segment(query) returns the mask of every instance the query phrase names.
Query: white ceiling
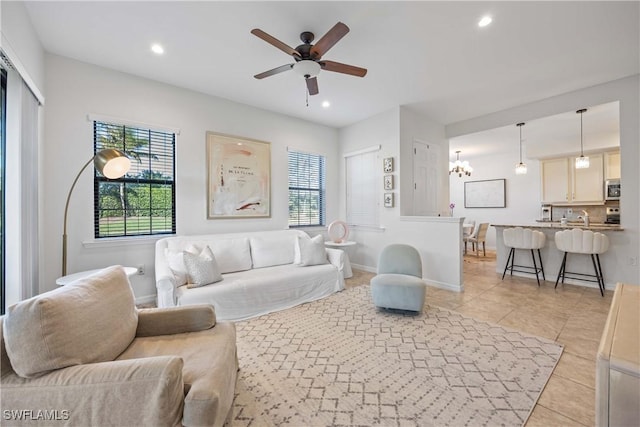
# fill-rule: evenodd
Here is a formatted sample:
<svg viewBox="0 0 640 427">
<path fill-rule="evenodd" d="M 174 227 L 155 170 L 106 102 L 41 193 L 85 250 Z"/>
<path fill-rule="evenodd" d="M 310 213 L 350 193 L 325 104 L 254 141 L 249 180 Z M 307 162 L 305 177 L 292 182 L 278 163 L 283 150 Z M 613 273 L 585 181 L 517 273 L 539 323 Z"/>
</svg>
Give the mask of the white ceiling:
<svg viewBox="0 0 640 427">
<path fill-rule="evenodd" d="M 564 113 L 529 121 L 522 127 L 523 159 L 533 159 L 577 154 L 580 150 L 581 127 L 580 116 L 575 110 Z M 450 159 L 455 159 L 455 150 L 461 150 L 460 156 L 462 160 L 476 157 L 491 156 L 501 153 L 514 153 L 516 162 L 519 151 L 520 129 L 515 124 L 449 139 Z M 620 137 L 619 101 L 593 106 L 578 106 L 587 109 L 582 118 L 582 132 L 584 152 L 601 151 L 608 148 L 619 147 Z"/>
<path fill-rule="evenodd" d="M 639 73 L 639 2 L 344 2 L 338 1 L 238 2 L 149 2 L 83 2 L 29 1 L 25 5 L 46 51 L 330 126 L 342 127 L 403 104 L 441 124 L 448 124 Z M 322 58 L 368 68 L 367 77 L 361 78 L 323 71 L 318 76 L 320 94 L 311 98 L 306 108 L 304 79 L 291 71 L 257 81 L 252 75 L 294 61 L 282 52 L 249 33 L 257 27 L 295 48 L 299 43 L 299 33 L 306 30 L 316 33 L 316 41 L 339 20 L 352 30 Z M 154 41 L 163 44 L 166 52 L 162 57 L 150 53 L 150 46 Z M 493 16 L 493 24 L 480 29 L 476 22 L 486 14 Z M 332 103 L 328 110 L 319 106 L 324 99 Z"/>
</svg>

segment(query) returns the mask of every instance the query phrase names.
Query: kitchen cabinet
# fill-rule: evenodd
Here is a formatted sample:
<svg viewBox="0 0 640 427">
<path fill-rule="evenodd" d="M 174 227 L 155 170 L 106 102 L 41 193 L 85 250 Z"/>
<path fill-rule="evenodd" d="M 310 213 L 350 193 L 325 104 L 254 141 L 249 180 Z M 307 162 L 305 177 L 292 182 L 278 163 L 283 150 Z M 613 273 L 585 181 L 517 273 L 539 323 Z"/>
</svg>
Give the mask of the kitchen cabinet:
<svg viewBox="0 0 640 427">
<path fill-rule="evenodd" d="M 575 157 L 571 157 L 543 160 L 541 164 L 542 186 L 542 202 L 556 204 L 597 204 L 604 203 L 604 154 L 589 155 L 590 167 L 585 169 L 575 169 Z"/>
<path fill-rule="evenodd" d="M 605 180 L 616 179 L 621 179 L 621 169 L 620 165 L 621 161 L 620 152 L 616 151 L 614 152 L 607 152 L 604 154 L 605 170 Z"/>
<path fill-rule="evenodd" d="M 543 203 L 565 203 L 569 201 L 569 158 L 560 158 L 556 159 L 543 160 L 541 164 Z"/>
</svg>

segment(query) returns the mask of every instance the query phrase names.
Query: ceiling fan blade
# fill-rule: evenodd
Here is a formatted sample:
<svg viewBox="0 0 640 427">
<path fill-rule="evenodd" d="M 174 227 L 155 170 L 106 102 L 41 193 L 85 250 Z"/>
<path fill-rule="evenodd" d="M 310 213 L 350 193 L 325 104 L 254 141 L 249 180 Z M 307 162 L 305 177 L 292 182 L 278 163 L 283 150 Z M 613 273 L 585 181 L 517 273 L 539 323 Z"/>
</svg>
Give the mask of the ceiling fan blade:
<svg viewBox="0 0 640 427">
<path fill-rule="evenodd" d="M 349 28 L 342 22 L 338 22 L 335 26 L 330 29 L 311 49 L 310 53 L 313 58 L 317 59 L 321 58 L 324 54 L 349 32 Z"/>
<path fill-rule="evenodd" d="M 257 79 L 261 79 L 292 69 L 294 64 L 286 64 L 264 72 L 258 74 L 253 77 Z"/>
<path fill-rule="evenodd" d="M 284 43 L 274 37 L 259 29 L 252 29 L 251 33 L 263 40 L 279 49 L 288 54 L 293 56 L 300 57 L 300 54 L 296 50 Z"/>
<path fill-rule="evenodd" d="M 350 65 L 332 61 L 321 61 L 319 63 L 322 69 L 324 70 L 346 74 L 360 77 L 364 77 L 367 73 L 367 69 Z"/>
<path fill-rule="evenodd" d="M 306 83 L 309 94 L 310 95 L 316 95 L 319 93 L 317 80 L 316 76 L 311 78 L 306 78 Z"/>
</svg>

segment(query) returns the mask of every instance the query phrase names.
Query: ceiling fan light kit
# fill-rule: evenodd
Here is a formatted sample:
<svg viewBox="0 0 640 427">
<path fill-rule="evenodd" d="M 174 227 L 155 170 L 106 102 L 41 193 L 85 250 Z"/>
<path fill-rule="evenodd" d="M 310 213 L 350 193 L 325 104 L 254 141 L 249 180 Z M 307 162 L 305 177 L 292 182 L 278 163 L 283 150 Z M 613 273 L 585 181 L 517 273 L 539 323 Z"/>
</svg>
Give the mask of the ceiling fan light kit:
<svg viewBox="0 0 640 427">
<path fill-rule="evenodd" d="M 366 76 L 367 70 L 363 68 L 337 62 L 321 60 L 322 56 L 349 32 L 349 28 L 342 22 L 338 22 L 315 44 L 310 43 L 316 38 L 312 32 L 305 31 L 300 34 L 300 38 L 303 43 L 294 49 L 276 38 L 259 29 L 253 29 L 251 33 L 275 47 L 292 56 L 296 62 L 292 64 L 286 64 L 253 76 L 259 80 L 292 69 L 298 74 L 305 78 L 308 94 L 315 95 L 319 93 L 316 76 L 323 70 L 361 77 Z"/>
<path fill-rule="evenodd" d="M 317 62 L 310 60 L 301 60 L 293 65 L 293 70 L 300 75 L 305 78 L 315 77 L 320 73 L 321 67 Z"/>
</svg>

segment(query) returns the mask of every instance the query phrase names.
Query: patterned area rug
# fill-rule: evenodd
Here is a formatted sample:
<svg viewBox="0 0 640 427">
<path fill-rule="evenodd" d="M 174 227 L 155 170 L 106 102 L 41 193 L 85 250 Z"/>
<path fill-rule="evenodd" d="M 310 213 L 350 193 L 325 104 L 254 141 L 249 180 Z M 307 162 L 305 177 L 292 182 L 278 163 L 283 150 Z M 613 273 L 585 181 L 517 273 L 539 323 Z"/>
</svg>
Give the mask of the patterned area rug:
<svg viewBox="0 0 640 427">
<path fill-rule="evenodd" d="M 372 306 L 369 286 L 358 286 L 319 301 L 237 323 L 240 370 L 229 426 L 374 426 L 519 426 L 524 424 L 561 355 L 562 347 L 551 341 L 473 319 L 445 309 L 429 306 L 419 315 L 381 311 Z"/>
</svg>

